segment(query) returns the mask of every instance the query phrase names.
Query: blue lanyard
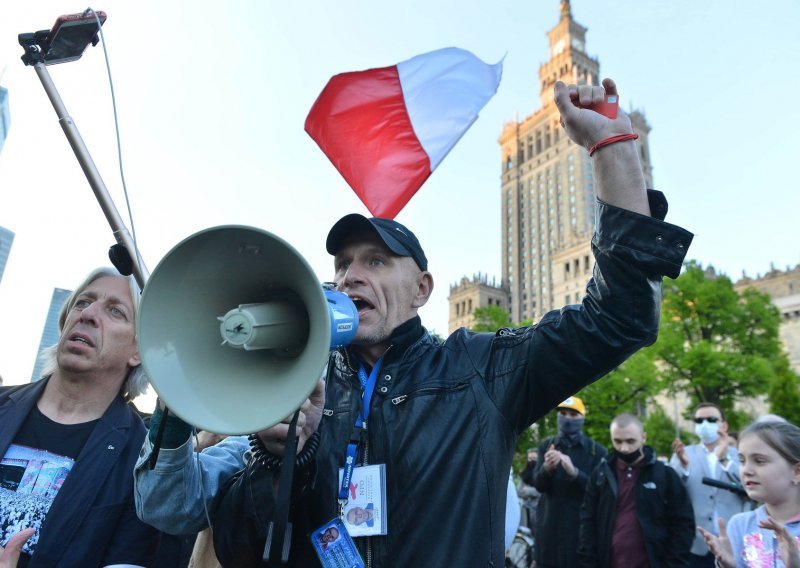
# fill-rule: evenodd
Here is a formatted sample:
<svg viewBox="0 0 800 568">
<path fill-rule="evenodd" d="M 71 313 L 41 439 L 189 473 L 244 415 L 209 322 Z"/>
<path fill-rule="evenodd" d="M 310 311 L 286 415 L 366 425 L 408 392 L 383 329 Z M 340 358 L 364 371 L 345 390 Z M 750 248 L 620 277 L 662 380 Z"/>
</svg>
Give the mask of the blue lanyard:
<svg viewBox="0 0 800 568">
<path fill-rule="evenodd" d="M 359 368 L 358 375 L 362 390 L 362 408 L 357 417 L 355 423 L 346 452 L 346 457 L 343 469 L 342 481 L 338 497 L 340 502 L 346 503 L 348 499 L 350 483 L 357 456 L 358 447 L 364 423 L 368 418 L 370 410 L 370 405 L 371 399 L 380 369 L 382 361 L 379 358 L 368 377 L 363 365 Z"/>
</svg>

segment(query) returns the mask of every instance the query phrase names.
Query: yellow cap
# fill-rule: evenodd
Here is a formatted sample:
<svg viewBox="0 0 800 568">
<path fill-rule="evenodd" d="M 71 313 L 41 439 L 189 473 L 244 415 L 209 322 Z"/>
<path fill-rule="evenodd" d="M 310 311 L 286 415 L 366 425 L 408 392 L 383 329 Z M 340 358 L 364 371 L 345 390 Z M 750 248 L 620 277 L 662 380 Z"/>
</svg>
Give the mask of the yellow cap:
<svg viewBox="0 0 800 568">
<path fill-rule="evenodd" d="M 572 396 L 568 398 L 560 404 L 559 404 L 557 408 L 571 409 L 578 412 L 585 417 L 586 411 L 585 406 L 583 402 L 580 398 Z"/>
</svg>

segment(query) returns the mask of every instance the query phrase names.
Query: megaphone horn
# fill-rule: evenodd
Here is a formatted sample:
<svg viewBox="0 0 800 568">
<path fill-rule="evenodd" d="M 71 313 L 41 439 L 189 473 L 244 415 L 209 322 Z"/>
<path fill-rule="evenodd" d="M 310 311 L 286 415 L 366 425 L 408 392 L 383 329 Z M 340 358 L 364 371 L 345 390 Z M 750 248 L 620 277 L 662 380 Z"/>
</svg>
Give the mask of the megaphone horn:
<svg viewBox="0 0 800 568">
<path fill-rule="evenodd" d="M 143 366 L 161 400 L 181 419 L 201 429 L 222 434 L 243 434 L 258 431 L 280 422 L 302 404 L 314 388 L 327 361 L 331 346 L 348 344 L 356 334 L 358 317 L 355 307 L 345 295 L 323 287 L 303 257 L 285 241 L 267 231 L 247 226 L 221 226 L 200 231 L 175 246 L 154 269 L 143 290 L 137 321 L 137 338 Z"/>
</svg>

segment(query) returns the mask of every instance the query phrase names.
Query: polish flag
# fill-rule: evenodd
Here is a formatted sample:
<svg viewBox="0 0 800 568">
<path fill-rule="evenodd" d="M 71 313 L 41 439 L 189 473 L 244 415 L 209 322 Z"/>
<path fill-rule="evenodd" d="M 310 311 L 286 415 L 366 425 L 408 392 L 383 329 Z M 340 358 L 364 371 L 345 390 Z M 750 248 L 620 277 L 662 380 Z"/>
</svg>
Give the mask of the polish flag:
<svg viewBox="0 0 800 568">
<path fill-rule="evenodd" d="M 394 218 L 416 192 L 476 119 L 479 112 L 497 90 L 502 74 L 502 61 L 493 65 L 486 64 L 468 51 L 452 47 L 420 55 L 394 66 L 340 74 L 331 78 L 312 107 L 304 127 L 373 215 L 377 217 Z"/>
</svg>

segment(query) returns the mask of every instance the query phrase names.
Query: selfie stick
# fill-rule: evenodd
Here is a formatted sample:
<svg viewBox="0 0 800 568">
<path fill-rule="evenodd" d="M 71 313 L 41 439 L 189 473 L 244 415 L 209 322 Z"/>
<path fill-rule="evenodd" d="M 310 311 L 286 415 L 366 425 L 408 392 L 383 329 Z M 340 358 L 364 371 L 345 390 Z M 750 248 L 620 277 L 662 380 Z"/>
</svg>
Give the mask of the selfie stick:
<svg viewBox="0 0 800 568">
<path fill-rule="evenodd" d="M 144 286 L 149 274 L 140 256 L 133 240 L 115 206 L 103 181 L 73 120 L 70 116 L 48 72 L 39 43 L 41 31 L 34 34 L 20 34 L 19 40 L 26 53 L 22 60 L 27 66 L 33 66 L 55 110 L 62 128 L 91 187 L 112 229 L 113 234 L 119 246 L 114 248 L 110 251 L 111 261 L 122 274 L 132 274 L 141 290 Z M 120 258 L 119 247 L 124 248 L 128 258 Z"/>
</svg>

